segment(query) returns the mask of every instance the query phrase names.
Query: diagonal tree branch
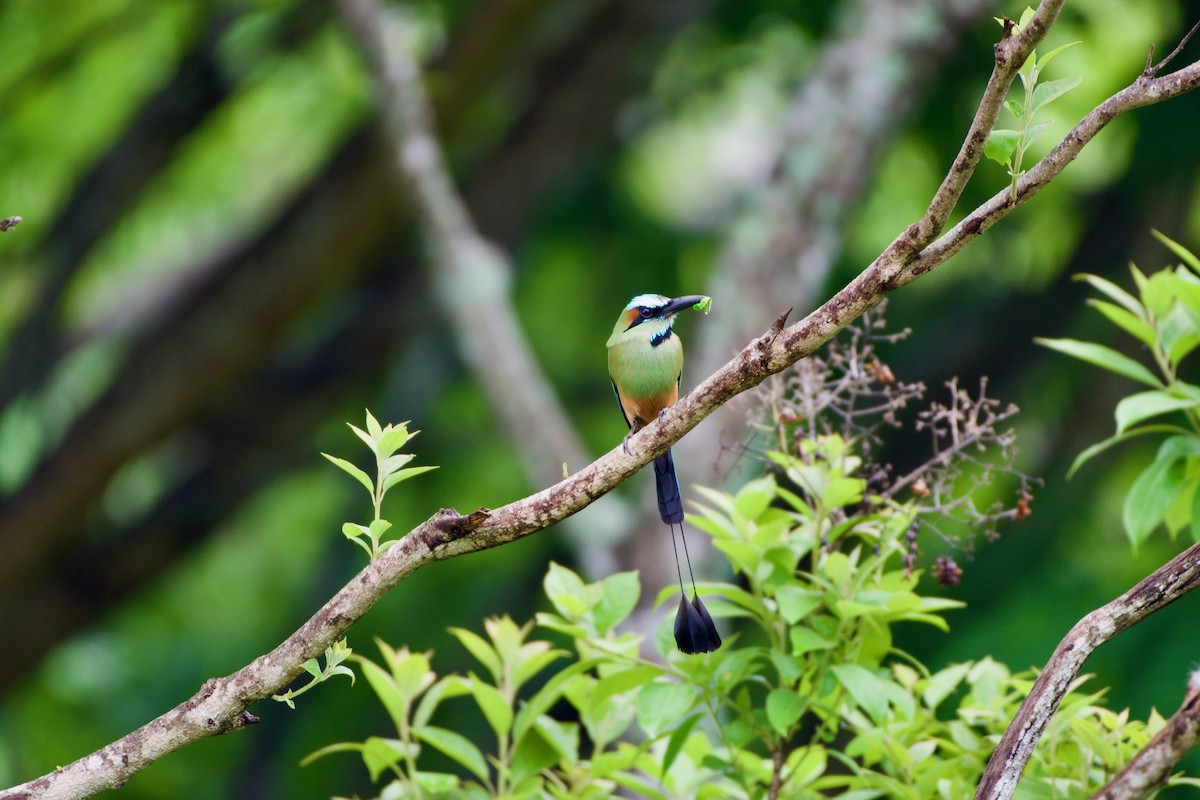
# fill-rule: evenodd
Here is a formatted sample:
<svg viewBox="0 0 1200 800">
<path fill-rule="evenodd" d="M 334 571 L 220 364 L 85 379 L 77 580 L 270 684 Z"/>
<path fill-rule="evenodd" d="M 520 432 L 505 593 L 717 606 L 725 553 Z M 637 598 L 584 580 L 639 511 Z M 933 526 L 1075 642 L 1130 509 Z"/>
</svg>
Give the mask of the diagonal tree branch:
<svg viewBox="0 0 1200 800">
<path fill-rule="evenodd" d="M 1185 697 L 1180 707 L 1152 739 L 1092 800 L 1136 800 L 1164 783 L 1177 763 L 1192 749 L 1200 743 L 1200 672 L 1193 672 L 1188 681 Z"/>
<path fill-rule="evenodd" d="M 240 728 L 250 721 L 248 705 L 279 691 L 301 673 L 303 661 L 320 655 L 391 588 L 425 564 L 508 543 L 553 525 L 592 503 L 659 455 L 722 404 L 813 352 L 858 316 L 879 303 L 916 259 L 924 238 L 935 236 L 942 204 L 935 199 L 925 217 L 910 227 L 855 279 L 801 321 L 785 329 L 785 316 L 631 440 L 630 455 L 619 446 L 578 472 L 544 490 L 495 510 L 481 509 L 467 516 L 445 509 L 424 522 L 355 577 L 297 631 L 269 653 L 227 677 L 208 681 L 195 696 L 134 732 L 92 754 L 25 784 L 0 792 L 0 800 L 85 797 L 119 785 L 145 766 L 190 742 Z M 1133 109 L 1179 96 L 1200 83 L 1200 62 L 1161 79 L 1140 78 L 1103 111 L 1109 119 Z M 1004 59 L 1022 59 L 1037 43 L 1062 2 L 1046 1 L 1022 34 L 1036 31 L 1016 46 L 1008 33 L 997 49 L 997 70 Z M 1159 571 L 1176 577 L 1168 584 L 1155 584 L 1162 598 L 1174 597 L 1195 586 L 1200 544 Z M 1018 192 L 1031 196 L 1041 188 L 1038 178 L 1060 158 L 1070 160 L 1086 140 L 1073 147 L 1074 131 L 1018 183 Z M 938 198 L 957 198 L 979 159 L 958 160 Z M 937 247 L 922 263 L 932 270 L 958 250 Z M 1005 92 L 987 92 L 983 103 L 993 103 L 992 120 Z M 994 222 L 1016 207 L 1011 203 L 995 211 Z M 1136 608 L 1130 608 L 1121 619 L 1136 621 Z M 1017 67 L 1007 71 L 1009 83 Z M 1166 603 L 1145 602 L 1147 607 Z"/>
<path fill-rule="evenodd" d="M 1097 647 L 1200 585 L 1200 544 L 1195 544 L 1144 579 L 1120 597 L 1083 617 L 1062 640 L 1042 671 L 989 761 L 976 793 L 975 800 L 1006 800 L 1011 797 L 1026 765 L 1045 729 L 1086 659 Z M 1194 707 L 1197 702 L 1195 687 L 1189 690 L 1189 700 Z"/>
</svg>

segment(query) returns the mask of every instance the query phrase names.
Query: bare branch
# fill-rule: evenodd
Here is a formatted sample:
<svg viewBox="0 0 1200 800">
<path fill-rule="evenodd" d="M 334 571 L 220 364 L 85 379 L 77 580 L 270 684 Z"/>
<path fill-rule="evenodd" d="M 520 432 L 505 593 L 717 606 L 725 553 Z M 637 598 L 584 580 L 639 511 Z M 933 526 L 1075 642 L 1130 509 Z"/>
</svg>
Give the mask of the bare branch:
<svg viewBox="0 0 1200 800">
<path fill-rule="evenodd" d="M 1200 543 L 1192 546 L 1144 579 L 1120 597 L 1083 617 L 1060 642 L 1006 731 L 990 760 L 975 795 L 976 800 L 1006 800 L 1011 797 L 1023 771 L 1038 741 L 1086 659 L 1097 647 L 1200 585 Z M 1198 702 L 1193 691 L 1188 695 L 1193 706 Z"/>
<path fill-rule="evenodd" d="M 1151 740 L 1092 800 L 1136 800 L 1164 783 L 1177 763 L 1192 749 L 1200 743 L 1200 672 L 1195 672 L 1190 676 L 1183 704 Z"/>
</svg>

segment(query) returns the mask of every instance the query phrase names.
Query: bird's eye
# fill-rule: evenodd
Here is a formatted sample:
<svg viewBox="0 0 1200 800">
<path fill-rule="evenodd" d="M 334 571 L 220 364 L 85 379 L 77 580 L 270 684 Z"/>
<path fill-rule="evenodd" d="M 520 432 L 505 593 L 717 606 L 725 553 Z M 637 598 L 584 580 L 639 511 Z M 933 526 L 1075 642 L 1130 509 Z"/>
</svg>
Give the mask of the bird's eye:
<svg viewBox="0 0 1200 800">
<path fill-rule="evenodd" d="M 653 311 L 652 309 L 646 307 L 640 308 L 640 314 L 642 318 L 648 318 L 652 315 Z"/>
</svg>

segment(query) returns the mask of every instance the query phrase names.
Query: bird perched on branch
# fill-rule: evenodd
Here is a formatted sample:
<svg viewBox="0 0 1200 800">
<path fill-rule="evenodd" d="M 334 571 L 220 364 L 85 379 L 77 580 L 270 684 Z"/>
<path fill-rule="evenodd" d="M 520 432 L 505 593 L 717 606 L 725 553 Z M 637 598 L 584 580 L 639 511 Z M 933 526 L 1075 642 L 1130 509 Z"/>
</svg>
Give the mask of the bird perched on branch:
<svg viewBox="0 0 1200 800">
<path fill-rule="evenodd" d="M 617 399 L 630 430 L 623 445 L 627 454 L 630 438 L 677 401 L 683 361 L 682 345 L 672 329 L 677 312 L 694 307 L 707 313 L 711 306 L 711 299 L 703 296 L 686 296 L 673 299 L 658 294 L 645 294 L 634 297 L 623 310 L 607 342 L 609 372 Z M 670 526 L 681 592 L 674 630 L 677 646 L 685 654 L 715 651 L 722 644 L 712 619 L 697 593 L 683 530 L 684 512 L 672 456 L 669 450 L 654 460 L 658 507 L 662 520 Z M 688 603 L 674 536 L 675 525 L 678 525 L 693 588 L 692 601 Z"/>
</svg>

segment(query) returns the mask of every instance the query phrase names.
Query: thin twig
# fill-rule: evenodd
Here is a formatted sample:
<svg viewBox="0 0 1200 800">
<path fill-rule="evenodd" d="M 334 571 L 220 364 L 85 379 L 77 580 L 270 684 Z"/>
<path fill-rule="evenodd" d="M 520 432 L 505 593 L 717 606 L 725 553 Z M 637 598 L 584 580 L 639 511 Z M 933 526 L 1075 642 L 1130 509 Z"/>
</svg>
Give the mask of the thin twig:
<svg viewBox="0 0 1200 800">
<path fill-rule="evenodd" d="M 1200 28 L 1200 20 L 1198 20 L 1188 32 L 1182 38 L 1176 48 L 1159 62 L 1151 68 L 1149 62 L 1153 55 L 1153 45 L 1151 45 L 1150 54 L 1148 58 L 1147 69 L 1144 74 L 1147 78 L 1155 76 L 1184 49 L 1190 40 Z"/>
</svg>

